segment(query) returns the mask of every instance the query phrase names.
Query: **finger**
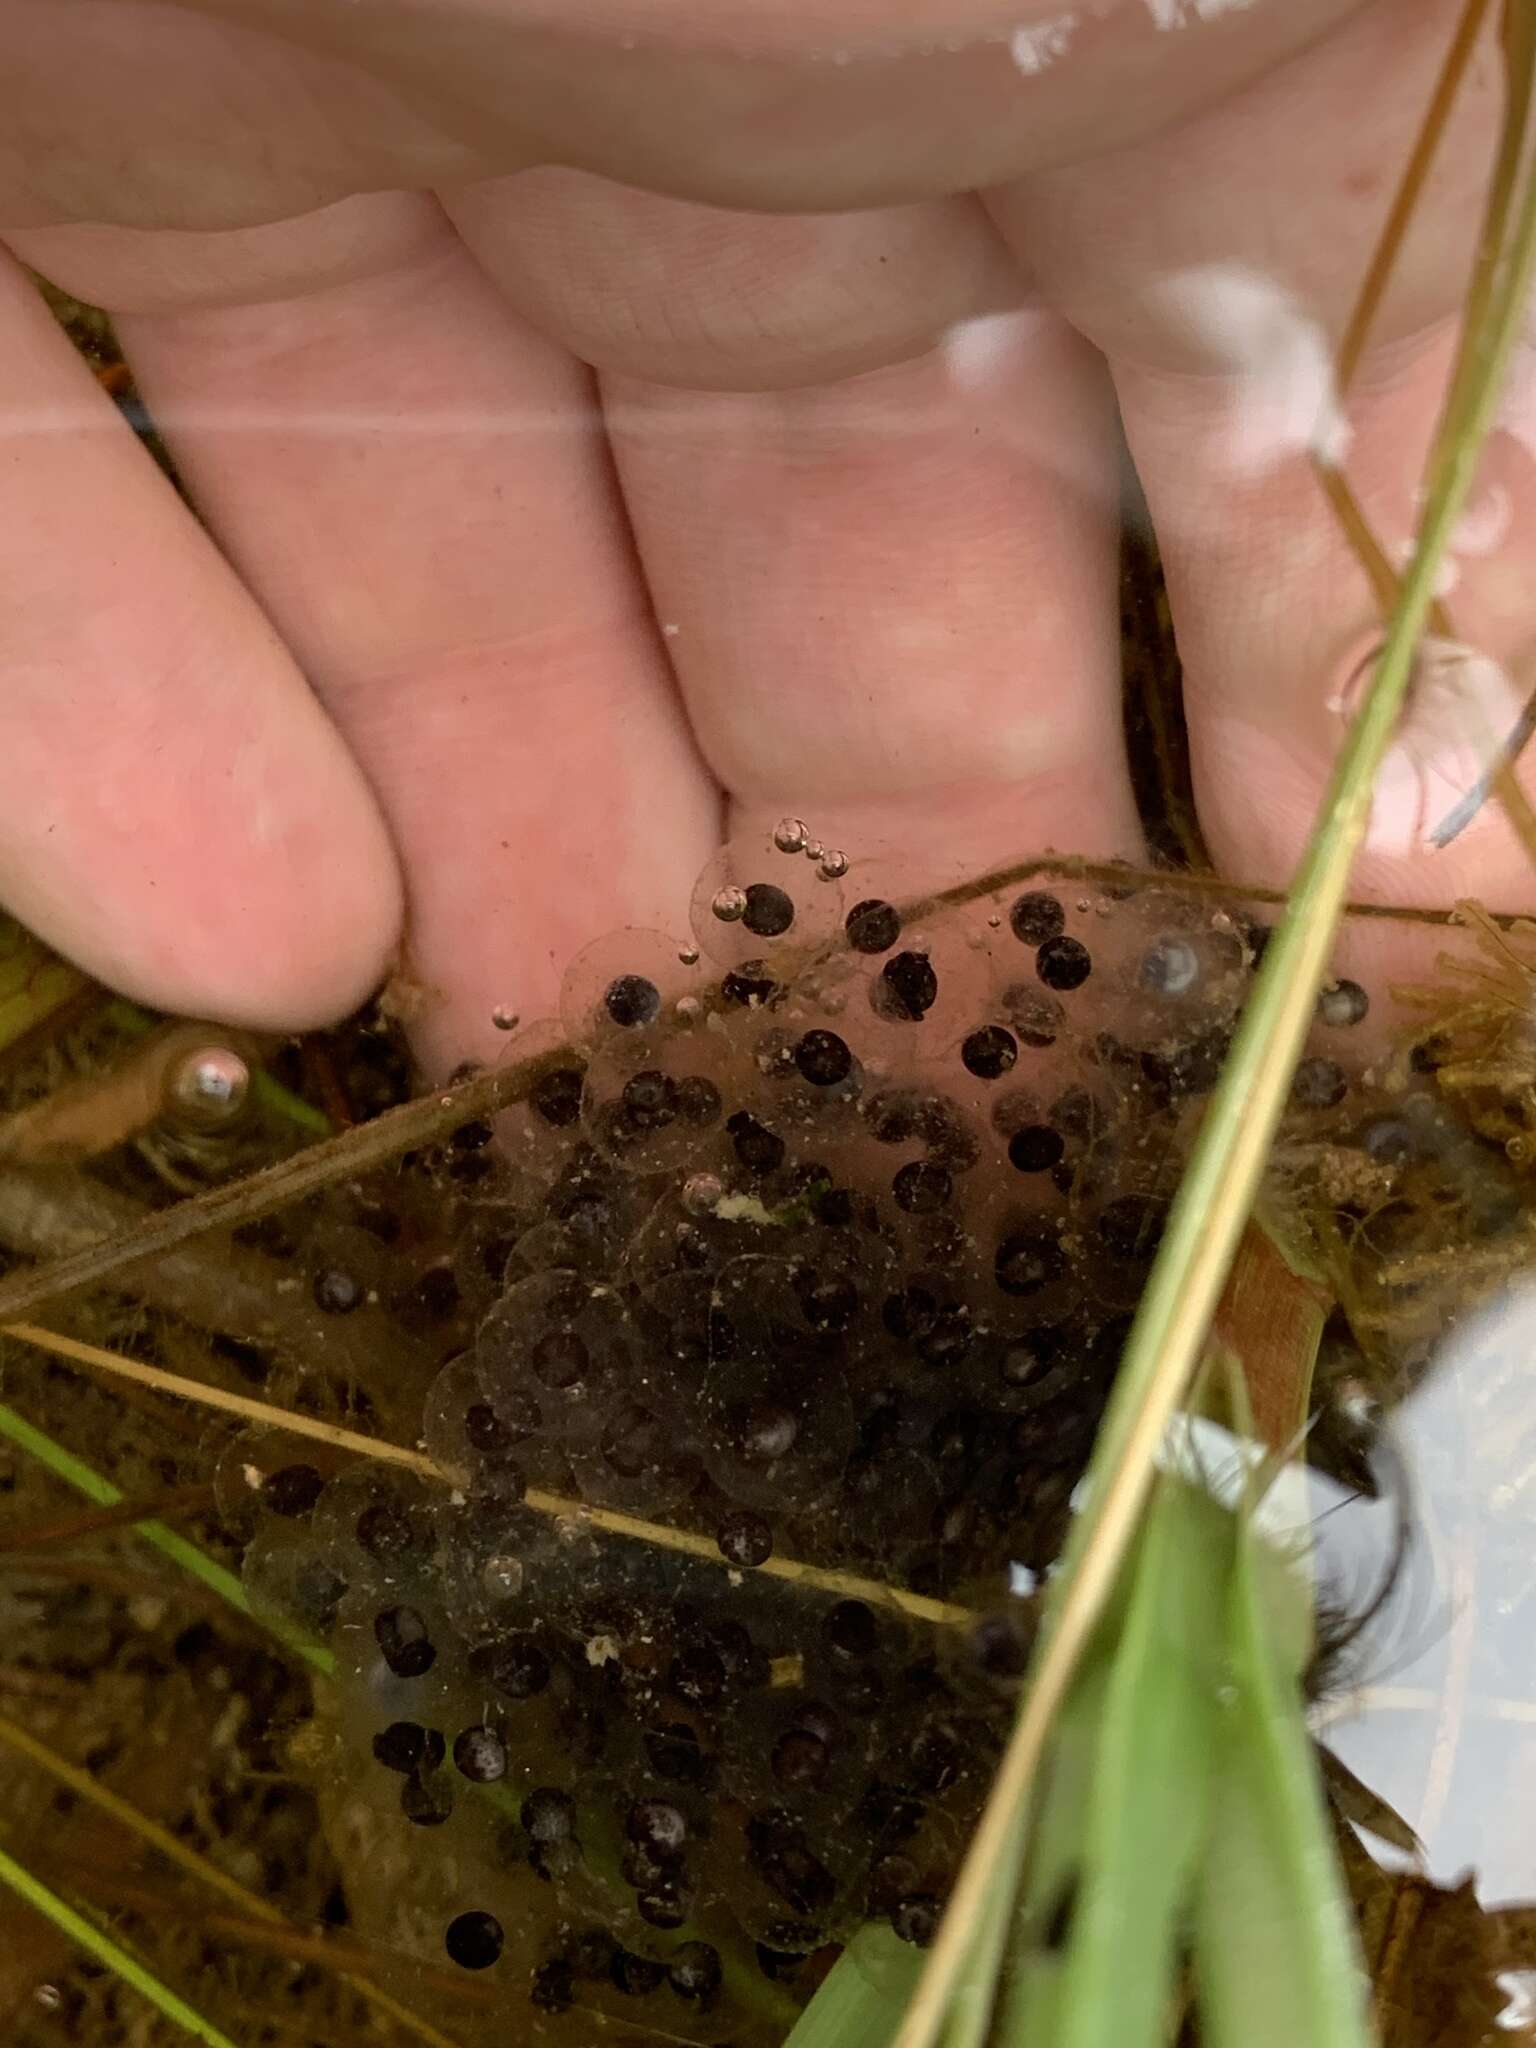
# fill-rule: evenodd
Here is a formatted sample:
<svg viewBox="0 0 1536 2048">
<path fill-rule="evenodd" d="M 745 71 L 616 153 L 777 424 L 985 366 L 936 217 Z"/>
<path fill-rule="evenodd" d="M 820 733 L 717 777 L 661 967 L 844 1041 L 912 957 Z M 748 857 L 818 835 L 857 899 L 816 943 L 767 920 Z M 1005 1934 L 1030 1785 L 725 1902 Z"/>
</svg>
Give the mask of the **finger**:
<svg viewBox="0 0 1536 2048">
<path fill-rule="evenodd" d="M 379 792 L 408 875 L 411 964 L 426 998 L 418 1029 L 429 1057 L 442 1063 L 498 1045 L 491 1013 L 548 1014 L 566 961 L 591 937 L 624 924 L 673 925 L 717 830 L 717 797 L 693 750 L 633 558 L 585 371 L 509 313 L 429 201 L 383 198 L 355 203 L 348 228 L 378 255 L 370 274 L 310 272 L 312 237 L 326 261 L 339 240 L 325 217 L 252 233 L 248 259 L 270 295 L 245 306 L 174 299 L 155 263 L 182 261 L 170 238 L 143 238 L 132 258 L 145 311 L 127 313 L 120 328 L 153 410 L 218 537 L 309 673 Z M 245 236 L 223 242 L 218 276 L 225 299 L 237 285 Z M 107 303 L 135 289 L 125 272 Z"/>
<path fill-rule="evenodd" d="M 1028 252 L 1049 295 L 1110 350 L 1130 442 L 1159 533 L 1178 628 L 1202 822 L 1218 860 L 1233 873 L 1273 883 L 1287 879 L 1314 817 L 1343 733 L 1338 694 L 1381 616 L 1376 593 L 1318 485 L 1307 450 L 1328 418 L 1353 492 L 1394 563 L 1402 563 L 1418 520 L 1418 489 L 1454 346 L 1450 320 L 1463 288 L 1493 133 L 1498 84 L 1491 48 L 1473 68 L 1438 156 L 1436 177 L 1372 332 L 1375 343 L 1338 418 L 1330 361 L 1443 56 L 1456 9 L 1426 2 L 1387 22 L 1365 16 L 1352 32 L 1168 143 L 1018 186 L 988 202 L 1010 240 Z M 1519 903 L 1530 894 L 1529 857 L 1493 807 L 1443 853 L 1427 841 L 1450 802 L 1443 759 L 1424 763 L 1425 724 L 1415 713 L 1402 731 L 1416 758 L 1390 761 L 1355 887 L 1382 900 L 1444 907 L 1466 892 Z M 1516 440 L 1494 449 L 1451 567 L 1450 609 L 1457 633 L 1512 671 L 1486 704 L 1488 670 L 1463 672 L 1469 726 L 1509 717 L 1524 650 L 1519 571 L 1533 507 L 1530 461 Z M 1386 979 L 1415 965 L 1414 950 L 1375 941 L 1370 954 Z M 1274 165 L 1300 133 L 1314 139 L 1277 188 Z"/>
<path fill-rule="evenodd" d="M 1295 54 L 1351 14 L 1361 0 L 1248 0 L 1239 8 L 1198 0 L 1123 0 L 1065 15 L 1054 0 L 917 0 L 893 19 L 887 0 L 802 0 L 768 9 L 747 0 L 701 11 L 691 0 L 663 0 L 638 24 L 630 0 L 592 0 L 575 12 L 562 4 L 509 6 L 316 9 L 305 0 L 201 0 L 201 11 L 365 67 L 480 157 L 486 176 L 533 161 L 562 163 L 679 196 L 774 210 L 869 206 L 964 191 L 1157 130 Z"/>
<path fill-rule="evenodd" d="M 759 390 L 831 381 L 922 355 L 956 324 L 1018 305 L 1025 289 L 1019 270 L 981 210 L 968 197 L 844 214 L 757 215 L 644 192 L 585 173 L 547 168 L 464 188 L 445 201 L 461 235 L 507 299 L 538 329 L 599 369 L 689 390 Z"/>
<path fill-rule="evenodd" d="M 1136 826 L 1121 750 L 1113 592 L 1117 481 L 1111 411 L 1097 360 L 1052 320 L 1025 314 L 987 323 L 956 346 L 827 388 L 736 396 L 674 392 L 617 378 L 605 379 L 612 440 L 642 557 L 697 734 L 743 825 L 794 811 L 848 852 L 889 848 L 916 880 L 1056 846 L 1119 853 L 1136 846 Z"/>
<path fill-rule="evenodd" d="M 966 191 L 1158 131 L 1293 56 L 1364 5 L 1364 0 L 1126 0 L 1070 11 L 1054 0 L 917 0 L 894 21 L 886 0 L 807 0 L 767 9 L 748 1 L 701 10 L 687 0 L 650 7 L 638 29 L 631 0 L 592 0 L 578 9 L 513 0 L 316 7 L 311 0 L 205 0 L 169 9 L 148 0 L 120 0 L 111 8 L 50 0 L 11 0 L 5 49 L 7 123 L 0 127 L 0 221 L 17 226 L 87 219 L 216 228 L 277 219 L 360 190 L 457 184 L 539 163 L 559 163 L 709 203 L 781 210 L 863 207 Z M 1394 16 L 1404 0 L 1378 0 L 1368 11 Z"/>
<path fill-rule="evenodd" d="M 974 201 L 948 201 L 884 212 L 770 219 L 633 192 L 577 173 L 535 173 L 454 198 L 459 227 L 518 304 L 604 370 L 611 433 L 641 549 L 696 726 L 742 820 L 806 808 L 819 836 L 900 843 L 913 869 L 1012 857 L 1050 843 L 1122 851 L 1136 843 L 1112 697 L 1117 658 L 1108 583 L 1116 480 L 1105 390 L 1092 356 L 1050 320 L 1011 316 L 1027 286 Z M 1091 774 L 1096 800 L 1081 804 L 1073 784 Z"/>
<path fill-rule="evenodd" d="M 71 350 L 22 270 L 0 256 L 0 346 L 8 371 L 0 507 L 5 543 L 0 595 L 0 895 L 12 910 L 98 977 L 158 1006 L 255 1025 L 326 1021 L 360 999 L 379 974 L 399 923 L 399 891 L 393 856 L 371 795 L 286 649 Z"/>
</svg>

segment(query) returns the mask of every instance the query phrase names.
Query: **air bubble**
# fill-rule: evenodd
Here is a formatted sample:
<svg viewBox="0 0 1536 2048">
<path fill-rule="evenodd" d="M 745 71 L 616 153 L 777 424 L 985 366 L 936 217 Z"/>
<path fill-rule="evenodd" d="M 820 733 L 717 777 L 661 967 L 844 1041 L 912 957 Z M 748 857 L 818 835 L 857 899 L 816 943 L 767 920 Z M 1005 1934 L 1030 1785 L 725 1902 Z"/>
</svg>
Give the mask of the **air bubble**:
<svg viewBox="0 0 1536 2048">
<path fill-rule="evenodd" d="M 831 850 L 824 853 L 818 865 L 817 872 L 820 879 L 828 882 L 839 880 L 848 873 L 849 861 L 847 854 L 840 850 Z"/>
<path fill-rule="evenodd" d="M 788 855 L 799 854 L 804 850 L 808 835 L 804 822 L 797 818 L 787 817 L 779 821 L 773 831 L 773 842 L 778 851 Z"/>
<path fill-rule="evenodd" d="M 738 885 L 732 884 L 718 889 L 709 902 L 712 915 L 722 923 L 733 923 L 744 919 L 748 905 L 747 891 Z"/>
</svg>

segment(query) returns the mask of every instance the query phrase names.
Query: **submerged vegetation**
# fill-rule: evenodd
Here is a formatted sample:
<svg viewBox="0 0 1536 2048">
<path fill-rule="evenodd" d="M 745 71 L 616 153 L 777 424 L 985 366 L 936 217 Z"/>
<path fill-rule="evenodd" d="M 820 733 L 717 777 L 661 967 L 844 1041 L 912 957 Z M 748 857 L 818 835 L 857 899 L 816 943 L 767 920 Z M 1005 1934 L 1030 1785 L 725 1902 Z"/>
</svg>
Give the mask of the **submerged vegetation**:
<svg viewBox="0 0 1536 2048">
<path fill-rule="evenodd" d="M 513 1034 L 501 1064 L 419 1097 L 398 1035 L 376 1007 L 339 1030 L 280 1045 L 144 1017 L 9 930 L 0 949 L 0 1324 L 4 1324 L 0 1554 L 0 2009 L 21 2048 L 52 2042 L 676 2041 L 921 2048 L 1060 2043 L 1472 2043 L 1525 2026 L 1508 1986 L 1536 1954 L 1536 1916 L 1379 1865 L 1356 1828 L 1413 1855 L 1414 1836 L 1379 1797 L 1315 1750 L 1305 1716 L 1365 1615 L 1330 1612 L 1294 1493 L 1301 1458 L 1361 1494 L 1397 1484 L 1389 1416 L 1445 1332 L 1533 1263 L 1536 929 L 1473 903 L 1446 917 L 1346 904 L 1350 866 L 1425 631 L 1451 638 L 1434 572 L 1473 470 L 1536 261 L 1529 113 L 1536 17 L 1506 0 L 1506 131 L 1416 550 L 1399 586 L 1336 470 L 1319 479 L 1375 577 L 1384 638 L 1308 853 L 1286 902 L 1201 871 L 1155 637 L 1136 643 L 1155 870 L 1044 857 L 915 903 L 887 897 L 878 850 L 828 848 L 797 818 L 715 857 L 677 937 L 618 932 L 572 964 L 558 1021 Z M 1344 391 L 1485 7 L 1470 6 L 1338 365 Z M 1422 987 L 1367 987 L 1347 974 L 1351 931 L 1380 916 L 1416 922 L 1444 957 Z M 1486 794 L 1529 822 L 1506 757 L 1490 764 Z M 1400 1559 L 1388 1544 L 1366 1607 L 1390 1600 Z M 87 342 L 130 403 L 109 339 L 92 322 Z"/>
</svg>

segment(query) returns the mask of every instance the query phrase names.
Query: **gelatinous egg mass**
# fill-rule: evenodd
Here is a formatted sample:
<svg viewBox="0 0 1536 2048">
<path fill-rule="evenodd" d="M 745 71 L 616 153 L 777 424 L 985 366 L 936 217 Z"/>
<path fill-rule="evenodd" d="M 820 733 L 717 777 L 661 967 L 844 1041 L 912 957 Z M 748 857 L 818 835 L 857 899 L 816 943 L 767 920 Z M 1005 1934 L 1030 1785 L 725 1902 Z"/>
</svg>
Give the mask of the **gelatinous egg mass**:
<svg viewBox="0 0 1536 2048">
<path fill-rule="evenodd" d="M 537 1075 L 496 1129 L 443 1148 L 455 1240 L 411 1292 L 413 1329 L 442 1331 L 421 1436 L 445 1481 L 274 1457 L 241 1505 L 257 1521 L 246 1568 L 253 1599 L 324 1635 L 337 1662 L 333 1747 L 314 1771 L 323 1808 L 373 1894 L 375 1944 L 475 1978 L 463 2039 L 587 2041 L 604 2025 L 701 2043 L 779 2041 L 828 1949 L 873 1916 L 918 1947 L 930 1941 L 1008 1725 L 1036 1621 L 1032 1588 L 1063 1544 L 1073 1496 L 1194 1125 L 1251 982 L 1254 954 L 1242 916 L 1156 885 L 1114 888 L 1049 874 L 996 894 L 912 904 L 794 817 L 714 858 L 693 895 L 690 932 L 611 934 L 572 966 L 557 1025 L 521 1025 L 503 1053 Z M 1365 991 L 1342 980 L 1327 987 L 1292 1111 L 1306 1131 L 1350 1109 L 1349 1031 L 1366 1012 Z M 367 1319 L 363 1284 L 339 1258 L 312 1282 L 325 1329 L 346 1334 Z"/>
</svg>

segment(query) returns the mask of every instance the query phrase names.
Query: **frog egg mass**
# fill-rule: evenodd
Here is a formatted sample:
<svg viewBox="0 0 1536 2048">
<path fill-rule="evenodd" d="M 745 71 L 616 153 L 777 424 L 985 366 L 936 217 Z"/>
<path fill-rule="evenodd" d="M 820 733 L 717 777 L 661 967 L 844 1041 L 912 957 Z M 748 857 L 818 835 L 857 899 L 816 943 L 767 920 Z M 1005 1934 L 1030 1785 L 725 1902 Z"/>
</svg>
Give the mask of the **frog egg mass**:
<svg viewBox="0 0 1536 2048">
<path fill-rule="evenodd" d="M 535 1069 L 516 1106 L 426 1163 L 452 1213 L 451 1246 L 389 1297 L 433 1362 L 420 1437 L 444 1477 L 305 1462 L 273 1445 L 261 1484 L 243 1494 L 252 1600 L 323 1636 L 338 1665 L 314 1776 L 329 1829 L 351 1848 L 371 1939 L 493 1989 L 460 2020 L 466 2040 L 588 2041 L 601 2018 L 703 2043 L 780 2040 L 835 1945 L 875 1918 L 918 1947 L 929 1942 L 1005 1737 L 1036 1621 L 1036 1585 L 1052 1564 L 1189 1140 L 1250 984 L 1258 947 L 1245 917 L 1149 881 L 1116 888 L 1044 874 L 1007 891 L 908 905 L 881 888 L 877 863 L 825 852 L 798 819 L 724 848 L 699 880 L 689 933 L 613 933 L 576 958 L 555 1021 L 518 1027 L 503 1056 Z M 366 1288 L 339 1255 L 317 1270 L 312 1299 L 330 1330 L 355 1327 Z M 1296 1077 L 1299 1108 L 1336 1111 L 1355 1084 L 1337 1057 L 1319 1054 Z M 1365 990 L 1341 981 L 1324 993 L 1323 1021 L 1346 1028 L 1366 1013 Z M 427 1238 L 408 1217 L 396 1247 Z"/>
</svg>

